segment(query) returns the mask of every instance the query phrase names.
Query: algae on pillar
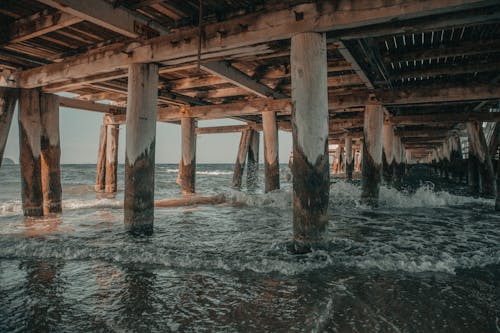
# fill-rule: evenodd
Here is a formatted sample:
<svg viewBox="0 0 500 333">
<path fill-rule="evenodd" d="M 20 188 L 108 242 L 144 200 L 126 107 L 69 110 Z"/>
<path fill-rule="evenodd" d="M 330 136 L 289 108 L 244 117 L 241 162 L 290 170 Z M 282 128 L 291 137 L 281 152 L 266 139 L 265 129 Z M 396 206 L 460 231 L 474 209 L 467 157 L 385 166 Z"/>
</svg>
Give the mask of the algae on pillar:
<svg viewBox="0 0 500 333">
<path fill-rule="evenodd" d="M 259 152 L 260 136 L 259 132 L 255 130 L 251 130 L 251 135 L 249 144 L 248 148 L 247 159 L 247 189 L 253 189 L 257 187 L 258 183 L 258 174 L 259 156 Z"/>
<path fill-rule="evenodd" d="M 44 208 L 44 214 L 55 213 L 60 213 L 62 210 L 62 191 L 61 182 L 60 159 L 61 151 L 60 147 L 59 124 L 59 96 L 52 94 L 41 94 L 41 139 L 41 173 Z"/>
<path fill-rule="evenodd" d="M 43 216 L 43 196 L 41 176 L 41 163 L 40 159 L 41 145 L 40 137 L 41 133 L 40 102 L 40 91 L 37 89 L 21 89 L 19 104 L 19 135 L 20 161 L 22 189 L 22 199 L 23 211 L 25 216 Z"/>
<path fill-rule="evenodd" d="M 125 180 L 124 209 L 124 222 L 127 229 L 134 233 L 151 233 L 153 229 L 154 215 L 154 197 L 155 147 L 156 122 L 158 87 L 158 66 L 154 64 L 130 64 L 129 69 L 127 110 L 126 124 L 127 128 L 126 137 Z"/>
<path fill-rule="evenodd" d="M 293 159 L 292 171 L 293 175 L 293 219 L 295 250 L 299 252 L 307 251 L 322 240 L 328 221 L 329 179 L 328 134 L 328 104 L 326 40 L 324 34 L 310 32 L 294 35 L 291 40 L 291 67 L 292 101 L 293 108 L 292 113 Z"/>
<path fill-rule="evenodd" d="M 363 152 L 362 175 L 362 191 L 361 198 L 363 202 L 374 207 L 378 205 L 378 201 L 382 169 L 382 155 L 383 123 L 384 114 L 382 106 L 377 104 L 375 105 L 367 105 L 364 114 L 364 137 Z"/>
<path fill-rule="evenodd" d="M 264 142 L 264 161 L 265 183 L 264 187 L 266 193 L 280 188 L 279 167 L 279 160 L 278 156 L 279 151 L 278 138 L 278 129 L 276 119 L 276 112 L 263 112 L 262 115 Z"/>
<path fill-rule="evenodd" d="M 19 93 L 18 89 L 0 87 L 0 166 L 1 168 L 4 153 L 9 132 L 12 121 L 13 116 L 16 102 L 18 98 Z"/>
<path fill-rule="evenodd" d="M 196 122 L 195 118 L 181 118 L 182 152 L 182 157 L 181 162 L 179 165 L 179 174 L 181 181 L 182 194 L 190 194 L 195 193 L 196 167 Z"/>
</svg>

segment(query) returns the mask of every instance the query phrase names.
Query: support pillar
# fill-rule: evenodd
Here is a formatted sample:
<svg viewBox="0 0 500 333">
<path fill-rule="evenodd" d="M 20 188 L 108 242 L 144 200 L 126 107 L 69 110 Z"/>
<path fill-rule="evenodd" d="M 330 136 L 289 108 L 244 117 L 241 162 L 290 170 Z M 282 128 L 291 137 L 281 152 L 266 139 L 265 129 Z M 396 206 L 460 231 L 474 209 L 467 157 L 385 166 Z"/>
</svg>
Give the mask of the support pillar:
<svg viewBox="0 0 500 333">
<path fill-rule="evenodd" d="M 22 189 L 21 193 L 22 199 L 23 211 L 25 216 L 43 216 L 43 197 L 41 175 L 41 164 L 40 160 L 41 144 L 40 140 L 41 130 L 40 107 L 40 91 L 37 89 L 21 89 L 19 104 L 19 136 L 20 158 Z"/>
<path fill-rule="evenodd" d="M 60 213 L 62 210 L 62 194 L 60 164 L 60 159 L 61 151 L 60 146 L 59 123 L 59 96 L 52 94 L 41 94 L 41 102 L 40 104 L 41 114 L 41 174 L 44 209 L 44 214 L 55 213 Z"/>
<path fill-rule="evenodd" d="M 100 130 L 99 142 L 97 162 L 96 179 L 95 192 L 102 192 L 105 190 L 106 160 L 107 126 L 105 125 L 101 125 Z"/>
<path fill-rule="evenodd" d="M 252 189 L 258 186 L 258 174 L 259 156 L 259 152 L 260 136 L 259 132 L 255 130 L 251 130 L 251 134 L 247 156 L 247 188 Z"/>
<path fill-rule="evenodd" d="M 106 159 L 105 182 L 105 193 L 117 193 L 117 180 L 118 158 L 118 151 L 119 129 L 119 125 L 107 125 L 106 144 Z"/>
<path fill-rule="evenodd" d="M 279 167 L 279 159 L 278 129 L 276 119 L 276 112 L 263 112 L 262 115 L 264 142 L 264 164 L 265 180 L 264 189 L 266 193 L 280 188 Z"/>
<path fill-rule="evenodd" d="M 129 69 L 128 92 L 126 126 L 127 126 L 126 137 L 125 183 L 124 206 L 124 222 L 127 229 L 134 233 L 152 233 L 154 218 L 154 195 L 155 147 L 158 81 L 158 66 L 154 64 L 130 64 Z"/>
<path fill-rule="evenodd" d="M 309 251 L 310 247 L 322 240 L 328 221 L 329 181 L 328 132 L 328 104 L 326 40 L 324 34 L 316 33 L 301 33 L 293 36 L 291 40 L 291 67 L 292 101 L 293 108 L 292 114 L 293 156 L 293 225 L 295 245 L 295 250 L 299 252 Z"/>
<path fill-rule="evenodd" d="M 16 89 L 8 88 L 4 88 L 0 87 L 0 166 L 1 168 L 4 153 L 10 128 L 12 121 L 13 116 L 16 102 L 18 98 L 19 91 Z"/>
<path fill-rule="evenodd" d="M 195 193 L 196 165 L 196 122 L 195 118 L 181 118 L 182 144 L 182 160 L 179 169 L 180 171 L 182 194 L 190 194 Z"/>
<path fill-rule="evenodd" d="M 383 153 L 382 151 L 383 175 L 384 181 L 389 184 L 392 182 L 393 172 L 394 174 L 393 167 L 394 154 L 393 150 L 394 132 L 392 125 L 388 122 L 384 122 L 383 129 Z"/>
<path fill-rule="evenodd" d="M 354 167 L 354 162 L 352 144 L 352 137 L 348 136 L 346 136 L 345 141 L 345 150 L 346 154 L 345 167 L 345 172 L 347 180 L 352 180 L 352 178 Z"/>
<path fill-rule="evenodd" d="M 362 175 L 362 191 L 361 198 L 364 203 L 373 206 L 377 206 L 381 179 L 382 165 L 382 147 L 384 111 L 382 105 L 367 105 L 364 114 L 364 139 L 363 152 Z"/>
<path fill-rule="evenodd" d="M 248 128 L 242 131 L 242 132 L 238 150 L 237 158 L 235 162 L 233 177 L 232 182 L 232 187 L 240 189 L 242 184 L 242 178 L 249 146 L 251 137 L 251 132 Z"/>
<path fill-rule="evenodd" d="M 474 151 L 477 162 L 479 177 L 479 188 L 480 192 L 483 196 L 490 197 L 496 196 L 496 181 L 488 147 L 480 122 L 468 122 L 466 126 L 470 141 L 469 149 Z"/>
<path fill-rule="evenodd" d="M 393 169 L 394 181 L 399 182 L 397 183 L 401 182 L 404 174 L 404 168 L 402 156 L 402 145 L 401 138 L 398 136 L 394 136 L 393 145 L 394 165 Z"/>
</svg>

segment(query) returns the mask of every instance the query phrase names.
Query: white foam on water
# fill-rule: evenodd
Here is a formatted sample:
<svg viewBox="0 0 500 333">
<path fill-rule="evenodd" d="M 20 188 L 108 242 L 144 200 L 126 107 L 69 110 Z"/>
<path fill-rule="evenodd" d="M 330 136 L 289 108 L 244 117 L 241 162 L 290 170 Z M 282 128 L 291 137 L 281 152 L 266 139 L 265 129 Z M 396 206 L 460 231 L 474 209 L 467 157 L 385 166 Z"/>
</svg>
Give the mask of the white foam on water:
<svg viewBox="0 0 500 333">
<path fill-rule="evenodd" d="M 224 199 L 226 203 L 234 205 L 241 205 L 259 207 L 270 207 L 283 208 L 285 209 L 291 207 L 292 195 L 290 191 L 282 190 L 276 190 L 268 193 L 252 194 L 234 190 L 235 191 L 228 191 L 222 194 Z"/>
<path fill-rule="evenodd" d="M 226 171 L 218 170 L 220 171 L 215 170 L 213 171 L 196 171 L 196 174 L 203 175 L 231 175 L 234 173 L 231 171 Z"/>
</svg>

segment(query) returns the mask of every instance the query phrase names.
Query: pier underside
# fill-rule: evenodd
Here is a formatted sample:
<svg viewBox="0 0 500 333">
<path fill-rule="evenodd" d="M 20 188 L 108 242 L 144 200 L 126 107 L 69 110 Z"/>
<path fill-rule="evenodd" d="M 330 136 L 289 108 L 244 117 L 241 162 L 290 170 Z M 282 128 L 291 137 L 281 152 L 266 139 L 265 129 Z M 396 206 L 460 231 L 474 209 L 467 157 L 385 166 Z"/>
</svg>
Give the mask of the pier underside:
<svg viewBox="0 0 500 333">
<path fill-rule="evenodd" d="M 101 113 L 103 117 L 98 156 L 96 191 L 117 192 L 117 182 L 125 183 L 125 225 L 132 231 L 152 231 L 154 216 L 155 122 L 173 123 L 182 127 L 182 157 L 179 168 L 182 194 L 192 195 L 196 190 L 196 136 L 232 132 L 242 132 L 232 186 L 241 189 L 243 169 L 247 167 L 249 187 L 258 180 L 264 182 L 266 193 L 279 189 L 278 130 L 293 132 L 294 237 L 301 251 L 321 240 L 327 223 L 330 179 L 329 155 L 334 156 L 332 171 L 349 179 L 360 173 L 363 201 L 377 207 L 381 182 L 398 185 L 411 164 L 429 164 L 444 177 L 468 182 L 473 193 L 498 198 L 496 158 L 500 131 L 500 6 L 497 1 L 462 0 L 354 1 L 234 1 L 44 0 L 18 0 L 0 2 L 0 162 L 12 120 L 13 106 L 18 99 L 24 215 L 32 216 L 61 212 L 59 127 L 57 105 Z M 117 178 L 118 130 L 120 126 L 127 126 L 125 181 Z M 244 125 L 203 128 L 196 125 L 198 120 L 224 118 L 242 121 Z M 264 179 L 257 179 L 259 131 L 264 139 Z"/>
</svg>

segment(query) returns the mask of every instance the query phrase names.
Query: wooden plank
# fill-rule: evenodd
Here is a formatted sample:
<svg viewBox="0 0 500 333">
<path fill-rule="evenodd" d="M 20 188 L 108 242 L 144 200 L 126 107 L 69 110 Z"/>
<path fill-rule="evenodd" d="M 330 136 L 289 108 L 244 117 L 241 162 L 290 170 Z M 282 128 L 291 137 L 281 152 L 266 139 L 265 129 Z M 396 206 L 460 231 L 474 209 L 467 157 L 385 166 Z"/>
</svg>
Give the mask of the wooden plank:
<svg viewBox="0 0 500 333">
<path fill-rule="evenodd" d="M 123 7 L 114 8 L 112 4 L 102 0 L 89 0 L 85 1 L 77 0 L 36 0 L 42 3 L 79 18 L 90 22 L 102 27 L 131 38 L 136 38 L 147 33 L 149 29 L 153 29 L 160 33 L 168 33 L 167 29 L 138 14 Z"/>
<path fill-rule="evenodd" d="M 81 22 L 81 18 L 72 15 L 64 12 L 47 13 L 45 10 L 28 17 L 19 19 L 12 23 L 9 27 L 9 31 L 6 37 L 5 43 L 17 43 L 41 36 L 53 31 Z"/>
<path fill-rule="evenodd" d="M 203 47 L 204 60 L 215 52 L 223 50 L 236 52 L 238 48 L 289 38 L 296 33 L 307 31 L 321 32 L 366 26 L 372 24 L 381 23 L 455 11 L 486 6 L 492 1 L 476 0 L 450 0 L 438 1 L 430 0 L 408 1 L 403 4 L 397 0 L 354 1 L 350 0 L 343 0 L 336 2 L 324 1 L 302 4 L 289 8 L 249 14 L 220 22 L 206 25 Z M 183 29 L 142 43 L 126 45 L 120 50 L 106 48 L 97 53 L 90 55 L 86 54 L 69 59 L 60 63 L 43 66 L 23 72 L 20 77 L 19 83 L 21 87 L 36 87 L 63 81 L 69 77 L 77 79 L 126 67 L 128 64 L 140 62 L 159 62 L 176 59 L 179 64 L 187 59 L 195 57 L 197 53 L 198 37 L 198 29 Z M 222 37 L 220 31 L 225 31 Z M 42 0 L 52 2 L 55 0 Z"/>
<path fill-rule="evenodd" d="M 444 66 L 437 68 L 419 70 L 411 71 L 404 71 L 400 73 L 395 73 L 390 76 L 392 80 L 413 78 L 428 77 L 433 77 L 443 75 L 453 75 L 466 74 L 480 72 L 485 72 L 496 71 L 500 70 L 500 62 L 491 62 L 487 63 L 483 63 L 463 64 L 451 66 Z"/>
</svg>

